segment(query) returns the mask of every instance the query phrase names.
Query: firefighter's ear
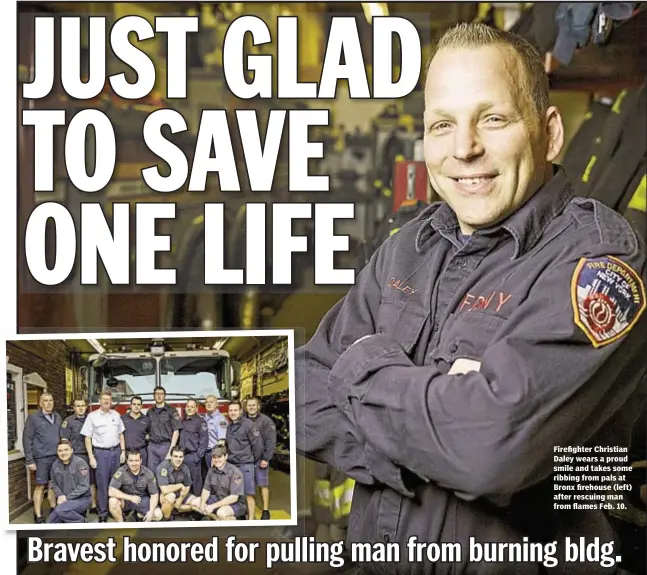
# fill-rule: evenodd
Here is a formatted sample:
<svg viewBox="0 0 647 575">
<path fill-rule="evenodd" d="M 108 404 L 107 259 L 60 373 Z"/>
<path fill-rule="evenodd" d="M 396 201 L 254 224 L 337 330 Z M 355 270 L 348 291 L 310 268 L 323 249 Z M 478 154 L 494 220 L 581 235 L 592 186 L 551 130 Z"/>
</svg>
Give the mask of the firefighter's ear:
<svg viewBox="0 0 647 575">
<path fill-rule="evenodd" d="M 554 106 L 550 106 L 546 113 L 546 122 L 545 124 L 547 144 L 546 149 L 546 161 L 552 163 L 559 155 L 562 150 L 564 143 L 564 127 L 562 118 L 558 109 Z"/>
</svg>

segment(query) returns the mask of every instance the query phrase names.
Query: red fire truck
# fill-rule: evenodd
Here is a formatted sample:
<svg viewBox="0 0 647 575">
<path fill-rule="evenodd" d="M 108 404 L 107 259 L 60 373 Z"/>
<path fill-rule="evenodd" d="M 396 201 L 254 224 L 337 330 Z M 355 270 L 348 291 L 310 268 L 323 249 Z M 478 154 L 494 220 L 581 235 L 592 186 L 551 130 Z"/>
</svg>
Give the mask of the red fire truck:
<svg viewBox="0 0 647 575">
<path fill-rule="evenodd" d="M 204 412 L 204 399 L 211 394 L 217 397 L 219 410 L 225 413 L 232 398 L 237 396 L 237 392 L 234 388 L 234 366 L 227 351 L 207 348 L 197 350 L 192 345 L 183 350 L 176 350 L 163 342 L 159 341 L 147 345 L 143 351 L 130 351 L 96 354 L 90 356 L 90 366 L 88 374 L 88 395 L 90 399 L 90 410 L 98 409 L 99 395 L 104 388 L 110 391 L 117 411 L 127 413 L 132 396 L 141 396 L 144 411 L 154 405 L 153 391 L 158 385 L 166 389 L 166 402 L 177 409 L 181 416 L 183 407 L 187 400 L 192 398 L 198 400 L 199 411 Z"/>
</svg>

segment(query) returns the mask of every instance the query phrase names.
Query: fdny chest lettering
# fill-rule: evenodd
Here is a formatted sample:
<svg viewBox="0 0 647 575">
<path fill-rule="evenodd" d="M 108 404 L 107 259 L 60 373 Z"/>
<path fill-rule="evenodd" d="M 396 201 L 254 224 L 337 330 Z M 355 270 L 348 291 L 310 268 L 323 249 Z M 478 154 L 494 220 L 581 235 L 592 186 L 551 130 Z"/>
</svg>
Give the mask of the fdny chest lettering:
<svg viewBox="0 0 647 575">
<path fill-rule="evenodd" d="M 390 277 L 387 283 L 387 287 L 397 291 L 399 291 L 406 295 L 412 295 L 418 291 L 417 289 L 407 284 L 404 280 L 400 280 L 393 277 Z"/>
<path fill-rule="evenodd" d="M 458 309 L 459 312 L 469 312 L 478 310 L 491 312 L 497 314 L 506 312 L 505 308 L 513 294 L 498 290 L 493 290 L 485 293 L 467 293 L 460 302 Z"/>
</svg>

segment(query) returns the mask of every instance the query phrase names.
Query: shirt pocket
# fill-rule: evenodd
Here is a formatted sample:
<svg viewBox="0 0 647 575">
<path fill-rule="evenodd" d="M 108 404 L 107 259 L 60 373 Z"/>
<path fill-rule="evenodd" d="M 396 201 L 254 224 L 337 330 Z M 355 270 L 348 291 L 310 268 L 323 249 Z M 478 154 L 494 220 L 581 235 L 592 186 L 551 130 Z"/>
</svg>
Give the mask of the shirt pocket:
<svg viewBox="0 0 647 575">
<path fill-rule="evenodd" d="M 472 311 L 460 313 L 452 313 L 448 318 L 443 327 L 438 345 L 431 353 L 431 359 L 443 361 L 450 365 L 459 358 L 477 361 L 482 361 L 484 354 L 493 341 L 496 334 L 506 321 L 503 317 L 479 311 Z"/>
<path fill-rule="evenodd" d="M 381 302 L 378 314 L 378 329 L 380 333 L 390 336 L 395 341 L 400 344 L 407 354 L 411 353 L 419 339 L 426 320 L 428 318 L 429 312 L 422 307 L 414 303 L 396 299 L 385 299 Z"/>
</svg>

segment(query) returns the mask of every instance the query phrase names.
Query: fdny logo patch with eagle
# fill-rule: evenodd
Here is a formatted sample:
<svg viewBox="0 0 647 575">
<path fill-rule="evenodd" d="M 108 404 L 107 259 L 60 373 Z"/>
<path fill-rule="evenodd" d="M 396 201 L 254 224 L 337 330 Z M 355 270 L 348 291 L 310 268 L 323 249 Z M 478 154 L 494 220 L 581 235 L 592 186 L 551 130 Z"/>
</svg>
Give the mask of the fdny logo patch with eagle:
<svg viewBox="0 0 647 575">
<path fill-rule="evenodd" d="M 646 302 L 645 286 L 639 275 L 629 266 L 619 259 L 612 256 L 594 258 L 582 258 L 574 271 L 571 284 L 571 298 L 574 314 L 574 320 L 594 346 L 598 348 L 613 343 L 631 330 L 645 310 Z"/>
</svg>

